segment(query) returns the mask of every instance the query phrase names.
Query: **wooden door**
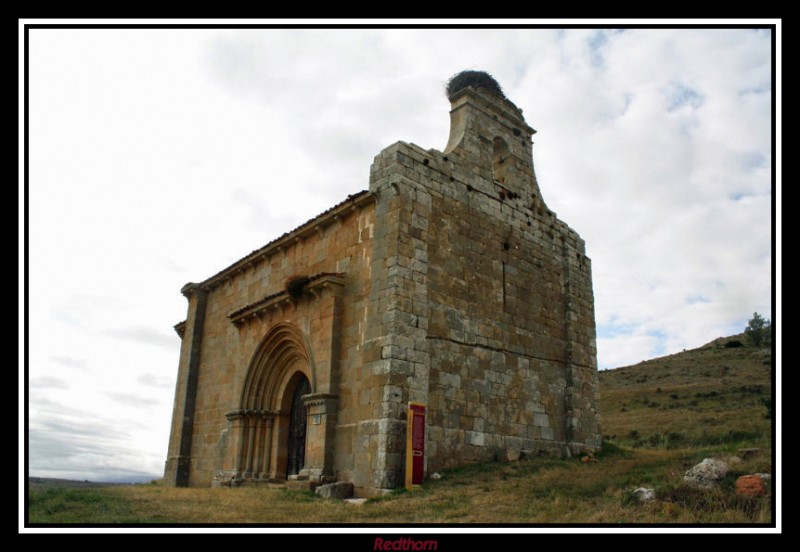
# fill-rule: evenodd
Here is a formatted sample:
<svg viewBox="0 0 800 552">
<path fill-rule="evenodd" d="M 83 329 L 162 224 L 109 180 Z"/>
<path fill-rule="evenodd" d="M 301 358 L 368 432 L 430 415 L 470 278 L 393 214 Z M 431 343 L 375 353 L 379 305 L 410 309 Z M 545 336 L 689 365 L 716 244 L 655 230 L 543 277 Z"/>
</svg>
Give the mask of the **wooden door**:
<svg viewBox="0 0 800 552">
<path fill-rule="evenodd" d="M 304 463 L 307 417 L 306 408 L 301 397 L 310 393 L 310 385 L 306 377 L 302 377 L 302 379 L 298 382 L 293 395 L 290 416 L 288 447 L 287 470 L 287 475 L 291 475 L 298 474 L 303 467 Z"/>
</svg>

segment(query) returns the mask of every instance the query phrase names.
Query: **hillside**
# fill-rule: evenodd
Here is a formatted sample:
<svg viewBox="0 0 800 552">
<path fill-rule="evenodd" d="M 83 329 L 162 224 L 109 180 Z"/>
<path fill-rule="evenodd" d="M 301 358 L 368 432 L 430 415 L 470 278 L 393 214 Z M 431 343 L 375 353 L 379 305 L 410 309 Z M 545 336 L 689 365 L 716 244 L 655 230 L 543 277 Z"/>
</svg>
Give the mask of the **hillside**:
<svg viewBox="0 0 800 552">
<path fill-rule="evenodd" d="M 772 393 L 772 350 L 748 346 L 744 335 L 718 339 L 698 348 L 642 362 L 638 364 L 600 372 L 601 422 L 605 440 L 627 447 L 661 447 L 678 448 L 755 442 L 771 451 L 771 422 L 767 415 Z"/>
</svg>

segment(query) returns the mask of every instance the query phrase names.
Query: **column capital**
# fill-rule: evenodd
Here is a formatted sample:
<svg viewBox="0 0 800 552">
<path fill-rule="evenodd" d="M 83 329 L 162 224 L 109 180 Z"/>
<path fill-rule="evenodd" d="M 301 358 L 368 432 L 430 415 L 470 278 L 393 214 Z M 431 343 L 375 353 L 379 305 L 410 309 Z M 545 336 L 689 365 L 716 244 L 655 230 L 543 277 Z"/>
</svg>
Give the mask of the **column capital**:
<svg viewBox="0 0 800 552">
<path fill-rule="evenodd" d="M 306 407 L 323 407 L 324 411 L 335 407 L 338 403 L 338 395 L 329 393 L 315 393 L 313 394 L 303 395 L 302 398 Z"/>
</svg>

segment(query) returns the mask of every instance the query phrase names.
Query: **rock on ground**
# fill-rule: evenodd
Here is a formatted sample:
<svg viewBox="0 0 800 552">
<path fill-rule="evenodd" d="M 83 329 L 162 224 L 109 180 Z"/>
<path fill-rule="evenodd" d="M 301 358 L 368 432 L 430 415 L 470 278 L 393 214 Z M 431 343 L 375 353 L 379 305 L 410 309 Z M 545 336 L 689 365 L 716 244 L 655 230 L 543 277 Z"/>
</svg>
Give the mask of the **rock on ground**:
<svg viewBox="0 0 800 552">
<path fill-rule="evenodd" d="M 348 482 L 337 482 L 318 486 L 315 490 L 315 493 L 323 498 L 334 499 L 343 499 L 352 497 L 354 488 L 353 484 Z"/>
<path fill-rule="evenodd" d="M 637 498 L 642 502 L 650 501 L 655 500 L 655 493 L 654 489 L 650 488 L 638 488 L 633 491 L 633 495 Z"/>
<path fill-rule="evenodd" d="M 746 475 L 738 477 L 735 484 L 736 493 L 739 495 L 755 496 L 764 494 L 764 487 L 762 478 L 758 475 Z"/>
<path fill-rule="evenodd" d="M 684 477 L 684 481 L 691 486 L 702 488 L 709 488 L 715 486 L 726 474 L 728 470 L 728 465 L 719 459 L 707 458 L 687 471 Z"/>
</svg>

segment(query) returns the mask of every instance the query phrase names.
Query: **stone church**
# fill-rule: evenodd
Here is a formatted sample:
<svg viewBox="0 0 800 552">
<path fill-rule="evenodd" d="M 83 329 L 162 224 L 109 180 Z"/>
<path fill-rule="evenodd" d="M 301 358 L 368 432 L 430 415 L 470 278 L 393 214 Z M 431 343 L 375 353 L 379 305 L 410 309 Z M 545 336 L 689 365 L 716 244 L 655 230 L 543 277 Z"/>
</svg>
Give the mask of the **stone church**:
<svg viewBox="0 0 800 552">
<path fill-rule="evenodd" d="M 493 78 L 484 72 L 464 71 L 451 79 L 447 89 L 451 122 L 449 139 L 443 152 L 400 141 L 378 153 L 371 167 L 369 186 L 205 280 L 182 287 L 188 302 L 187 319 L 174 327 L 182 341 L 165 480 L 176 486 L 253 485 L 291 480 L 352 482 L 357 496 L 374 496 L 404 484 L 406 415 L 409 401 L 426 404 L 425 473 L 472 462 L 542 454 L 573 454 L 600 447 L 594 307 L 590 264 L 582 238 L 545 206 L 532 165 L 533 130 Z"/>
</svg>

